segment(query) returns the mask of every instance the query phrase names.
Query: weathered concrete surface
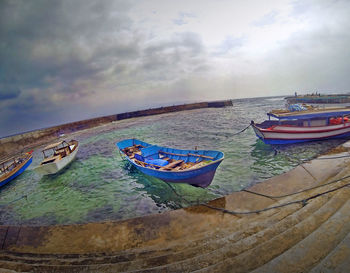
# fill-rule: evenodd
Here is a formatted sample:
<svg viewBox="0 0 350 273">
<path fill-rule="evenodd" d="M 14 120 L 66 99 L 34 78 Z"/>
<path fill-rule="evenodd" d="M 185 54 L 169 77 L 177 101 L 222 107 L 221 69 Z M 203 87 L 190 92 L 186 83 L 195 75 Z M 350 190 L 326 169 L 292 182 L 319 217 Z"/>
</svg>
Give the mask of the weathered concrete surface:
<svg viewBox="0 0 350 273">
<path fill-rule="evenodd" d="M 43 129 L 37 130 L 0 139 L 0 157 L 15 153 L 19 153 L 22 150 L 34 145 L 38 145 L 46 141 L 54 139 L 58 137 L 62 134 L 66 134 L 81 130 L 95 127 L 115 121 L 138 117 L 148 116 L 180 111 L 190 110 L 204 108 L 210 108 L 232 106 L 232 100 L 225 100 L 223 101 L 203 102 L 163 107 L 129 112 L 112 115 L 79 121 L 65 124 Z"/>
<path fill-rule="evenodd" d="M 320 272 L 334 270 L 340 272 L 349 265 L 350 203 L 350 188 L 346 187 L 311 200 L 304 206 L 297 204 L 256 214 L 242 215 L 232 215 L 211 209 L 202 205 L 128 220 L 78 225 L 54 226 L 0 226 L 0 269 L 34 272 L 190 272 L 248 272 L 254 270 L 258 272 Z M 285 173 L 253 186 L 248 191 L 274 196 L 292 193 L 339 179 L 338 182 L 283 198 L 272 199 L 242 191 L 211 201 L 209 205 L 241 212 L 260 209 L 296 200 L 300 200 L 337 187 L 350 183 L 350 179 L 341 179 L 350 174 L 350 157 L 335 158 L 350 155 L 349 142 L 322 157 L 335 159 L 314 160 Z"/>
</svg>

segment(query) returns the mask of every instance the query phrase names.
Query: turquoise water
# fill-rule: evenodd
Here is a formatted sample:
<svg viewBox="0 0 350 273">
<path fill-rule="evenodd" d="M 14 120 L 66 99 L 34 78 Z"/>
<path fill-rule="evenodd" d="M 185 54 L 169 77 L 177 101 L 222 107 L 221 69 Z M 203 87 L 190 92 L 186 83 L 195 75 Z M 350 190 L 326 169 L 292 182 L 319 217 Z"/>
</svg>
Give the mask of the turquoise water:
<svg viewBox="0 0 350 273">
<path fill-rule="evenodd" d="M 296 166 L 299 161 L 314 157 L 340 144 L 344 140 L 338 140 L 272 147 L 258 140 L 251 128 L 236 136 L 234 134 L 248 125 L 252 119 L 257 122 L 265 120 L 267 110 L 284 107 L 284 98 L 259 98 L 255 99 L 233 100 L 233 107 L 195 110 L 126 120 L 79 132 L 67 137 L 78 140 L 80 145 L 76 160 L 60 173 L 50 176 L 41 176 L 32 170 L 42 159 L 41 150 L 45 145 L 35 148 L 33 163 L 22 175 L 0 190 L 0 224 L 46 225 L 59 224 L 81 223 L 129 218 L 176 209 L 190 205 L 208 201 L 244 188 L 289 170 Z M 196 146 L 200 149 L 211 149 L 224 151 L 225 159 L 219 167 L 212 183 L 208 188 L 203 189 L 184 184 L 171 184 L 177 193 L 185 197 L 191 204 L 178 197 L 167 184 L 162 181 L 142 174 L 120 158 L 115 143 L 123 139 L 134 137 L 150 143 L 178 148 L 192 149 Z"/>
</svg>

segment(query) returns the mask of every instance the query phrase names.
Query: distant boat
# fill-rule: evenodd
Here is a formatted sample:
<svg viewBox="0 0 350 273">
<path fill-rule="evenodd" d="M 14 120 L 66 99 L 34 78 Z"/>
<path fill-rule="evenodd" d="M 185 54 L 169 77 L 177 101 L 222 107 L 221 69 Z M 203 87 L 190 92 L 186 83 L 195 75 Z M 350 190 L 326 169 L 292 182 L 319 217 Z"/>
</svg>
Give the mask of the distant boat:
<svg viewBox="0 0 350 273">
<path fill-rule="evenodd" d="M 350 137 L 350 108 L 325 108 L 321 109 L 315 108 L 310 108 L 306 109 L 298 107 L 293 107 L 298 111 L 280 110 L 274 110 L 268 113 L 269 120 L 267 120 L 261 123 L 254 123 L 252 120 L 252 125 L 257 136 L 263 141 L 268 144 L 285 144 L 321 140 L 337 138 L 345 138 Z M 276 120 L 271 120 L 271 117 L 278 119 Z"/>
<path fill-rule="evenodd" d="M 185 183 L 204 188 L 209 186 L 213 179 L 217 168 L 224 158 L 224 154 L 220 151 L 204 150 L 186 150 L 170 148 L 154 145 L 135 139 L 127 139 L 116 143 L 116 144 L 122 156 L 143 173 L 160 179 L 167 182 L 180 183 Z"/>
<path fill-rule="evenodd" d="M 9 182 L 14 179 L 24 171 L 32 162 L 32 151 L 31 151 L 20 156 L 7 159 L 0 162 L 0 187 L 3 186 Z"/>
<path fill-rule="evenodd" d="M 62 141 L 49 145 L 43 149 L 44 160 L 40 164 L 39 166 L 34 169 L 37 172 L 44 175 L 52 174 L 56 173 L 62 169 L 70 163 L 76 156 L 78 149 L 78 141 L 72 140 L 68 142 Z"/>
<path fill-rule="evenodd" d="M 314 94 L 302 95 L 298 95 L 286 97 L 285 98 L 289 104 L 302 103 L 306 103 L 325 104 L 329 104 L 346 103 L 350 103 L 350 95 L 348 94 L 334 94 L 322 95 L 319 93 L 312 93 Z"/>
</svg>

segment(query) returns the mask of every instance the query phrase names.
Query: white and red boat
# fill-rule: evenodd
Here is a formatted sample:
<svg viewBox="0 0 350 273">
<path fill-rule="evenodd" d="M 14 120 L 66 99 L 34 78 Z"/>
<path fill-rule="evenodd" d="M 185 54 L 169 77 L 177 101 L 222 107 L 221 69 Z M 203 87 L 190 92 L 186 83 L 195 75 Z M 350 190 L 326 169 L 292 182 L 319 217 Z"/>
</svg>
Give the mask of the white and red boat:
<svg viewBox="0 0 350 273">
<path fill-rule="evenodd" d="M 346 138 L 350 137 L 350 108 L 325 108 L 321 109 L 313 108 L 304 110 L 291 112 L 287 110 L 273 110 L 267 114 L 269 119 L 259 124 L 252 121 L 252 126 L 257 136 L 266 144 L 285 144 L 321 140 L 336 138 Z"/>
</svg>

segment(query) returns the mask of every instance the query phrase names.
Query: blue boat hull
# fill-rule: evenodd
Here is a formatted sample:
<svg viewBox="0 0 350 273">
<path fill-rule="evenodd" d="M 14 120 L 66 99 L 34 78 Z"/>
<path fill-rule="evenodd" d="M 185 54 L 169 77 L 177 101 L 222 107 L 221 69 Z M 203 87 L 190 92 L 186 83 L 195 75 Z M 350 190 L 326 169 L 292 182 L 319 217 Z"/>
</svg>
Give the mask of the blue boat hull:
<svg viewBox="0 0 350 273">
<path fill-rule="evenodd" d="M 223 153 L 218 151 L 207 151 L 203 150 L 199 151 L 193 150 L 188 150 L 172 149 L 172 151 L 176 151 L 178 153 L 184 154 L 184 159 L 185 154 L 189 153 L 207 154 L 216 155 L 215 160 L 211 163 L 201 167 L 193 169 L 187 169 L 180 171 L 168 171 L 150 168 L 141 166 L 137 164 L 127 156 L 123 154 L 128 161 L 140 171 L 145 174 L 151 176 L 155 177 L 162 180 L 166 182 L 179 183 L 186 183 L 191 185 L 200 187 L 204 188 L 210 185 L 214 177 L 217 168 L 220 164 L 224 158 Z M 122 145 L 120 141 L 116 144 L 120 151 L 121 151 L 125 145 Z M 150 144 L 136 140 L 137 144 L 141 143 L 143 145 L 147 147 L 147 145 L 151 146 Z M 166 149 L 170 149 L 172 148 L 160 147 Z"/>
<path fill-rule="evenodd" d="M 28 166 L 32 163 L 32 155 L 25 163 L 22 167 L 20 167 L 17 171 L 7 178 L 0 182 L 0 187 L 5 185 L 14 179 L 26 170 Z"/>
</svg>

